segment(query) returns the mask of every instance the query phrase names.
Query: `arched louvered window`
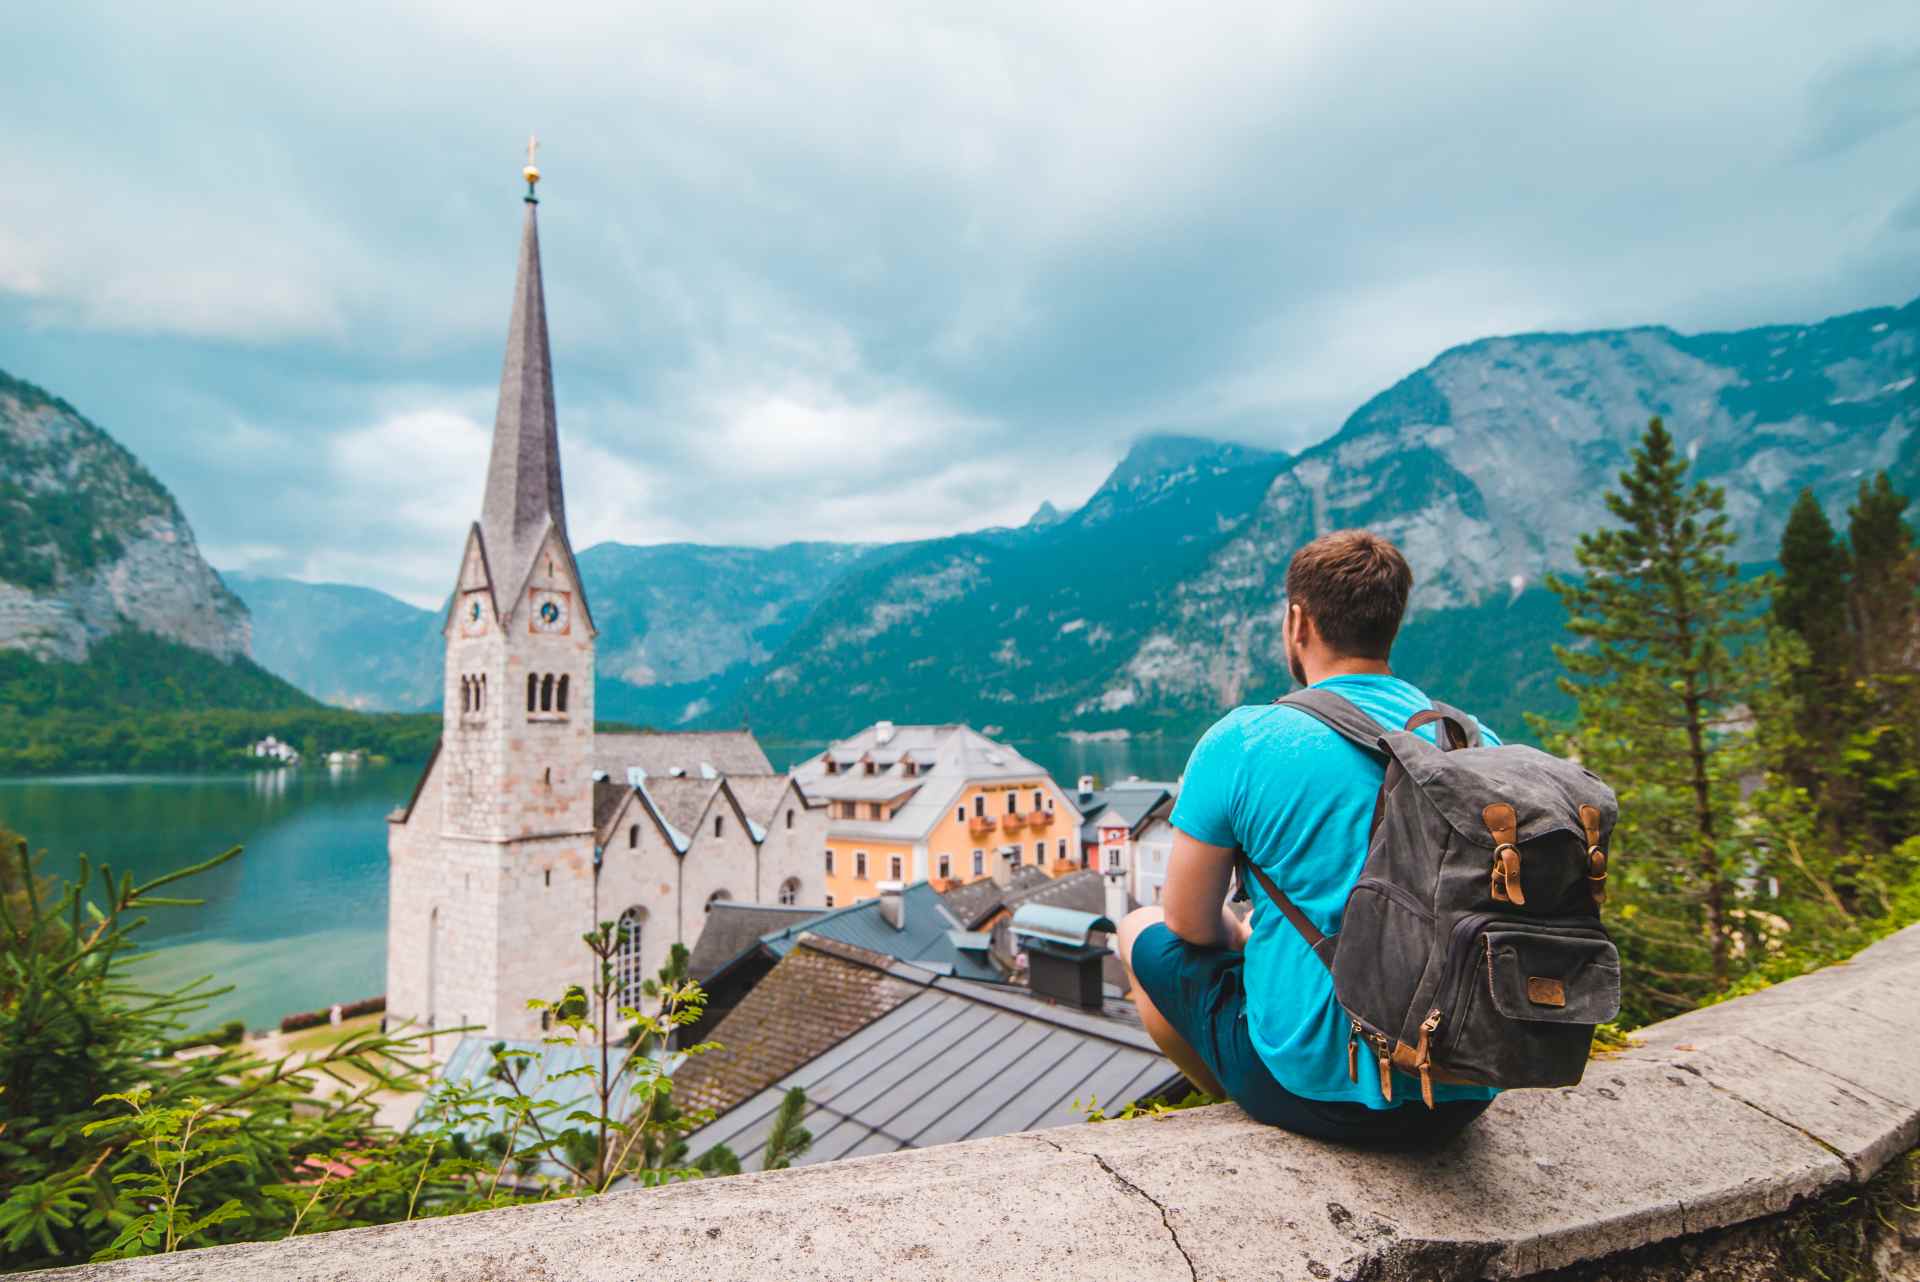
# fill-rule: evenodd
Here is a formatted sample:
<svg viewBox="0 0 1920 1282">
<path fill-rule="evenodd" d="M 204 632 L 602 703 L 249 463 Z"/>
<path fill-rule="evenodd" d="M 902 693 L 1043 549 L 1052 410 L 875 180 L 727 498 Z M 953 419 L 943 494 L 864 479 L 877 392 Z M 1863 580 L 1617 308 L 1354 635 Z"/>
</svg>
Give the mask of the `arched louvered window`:
<svg viewBox="0 0 1920 1282">
<path fill-rule="evenodd" d="M 567 711 L 569 676 L 564 674 L 559 677 L 556 700 L 556 711 L 563 713 Z"/>
<path fill-rule="evenodd" d="M 800 884 L 798 878 L 790 878 L 782 883 L 778 893 L 778 902 L 783 905 L 790 906 L 797 904 L 799 894 Z"/>
<path fill-rule="evenodd" d="M 529 674 L 527 678 L 527 693 L 526 710 L 531 713 L 537 710 L 537 705 L 539 685 L 539 677 L 535 674 Z"/>
<path fill-rule="evenodd" d="M 639 830 L 639 826 L 637 823 L 630 826 L 629 833 L 629 847 L 633 848 L 637 847 Z"/>
<path fill-rule="evenodd" d="M 711 893 L 708 897 L 705 904 L 705 910 L 710 912 L 713 905 L 718 902 L 729 901 L 733 898 L 729 890 L 720 889 Z"/>
<path fill-rule="evenodd" d="M 633 906 L 621 914 L 616 927 L 617 936 L 612 960 L 614 985 L 617 1003 L 622 1006 L 639 1008 L 643 999 L 645 975 L 642 963 L 642 930 L 647 910 Z"/>
<path fill-rule="evenodd" d="M 540 710 L 544 712 L 553 710 L 554 680 L 554 675 L 550 673 L 541 678 L 540 695 Z"/>
</svg>

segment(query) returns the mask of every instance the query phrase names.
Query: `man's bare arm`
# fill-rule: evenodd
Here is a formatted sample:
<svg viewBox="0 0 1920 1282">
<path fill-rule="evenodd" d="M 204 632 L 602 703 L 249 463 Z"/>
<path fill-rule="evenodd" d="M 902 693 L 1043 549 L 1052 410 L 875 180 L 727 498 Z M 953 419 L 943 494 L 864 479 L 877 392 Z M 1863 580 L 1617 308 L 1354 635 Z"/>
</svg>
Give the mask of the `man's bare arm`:
<svg viewBox="0 0 1920 1282">
<path fill-rule="evenodd" d="M 1171 857 L 1162 895 L 1165 923 L 1177 936 L 1194 945 L 1239 950 L 1245 946 L 1249 928 L 1226 907 L 1234 865 L 1235 848 L 1207 845 L 1176 829 Z"/>
</svg>

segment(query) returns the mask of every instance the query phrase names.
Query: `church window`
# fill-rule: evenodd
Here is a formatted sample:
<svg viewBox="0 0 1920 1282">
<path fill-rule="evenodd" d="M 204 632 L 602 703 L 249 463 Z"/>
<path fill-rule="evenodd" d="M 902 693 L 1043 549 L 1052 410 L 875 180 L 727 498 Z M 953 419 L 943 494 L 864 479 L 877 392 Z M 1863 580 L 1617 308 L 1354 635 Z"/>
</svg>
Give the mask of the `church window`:
<svg viewBox="0 0 1920 1282">
<path fill-rule="evenodd" d="M 799 894 L 800 884 L 798 878 L 790 878 L 782 883 L 778 893 L 778 901 L 781 905 L 790 906 L 797 904 Z"/>
<path fill-rule="evenodd" d="M 889 879 L 896 881 L 901 880 L 903 871 L 901 856 L 896 854 L 889 857 Z"/>
<path fill-rule="evenodd" d="M 642 963 L 642 929 L 646 913 L 643 908 L 633 907 L 623 912 L 618 922 L 613 960 L 614 984 L 618 1003 L 623 1006 L 638 1007 L 643 999 L 645 978 Z"/>
<path fill-rule="evenodd" d="M 855 876 L 863 880 L 867 878 L 867 854 L 863 851 L 856 851 L 855 856 Z"/>
<path fill-rule="evenodd" d="M 824 852 L 825 856 L 824 863 L 825 872 L 830 875 L 834 873 L 835 869 L 835 853 L 830 847 Z"/>
<path fill-rule="evenodd" d="M 551 884 L 551 868 L 544 870 L 544 885 L 550 888 Z"/>
<path fill-rule="evenodd" d="M 471 710 L 471 696 L 469 686 L 469 678 L 462 676 L 461 681 L 461 711 L 465 713 Z"/>
<path fill-rule="evenodd" d="M 790 807 L 785 813 L 785 828 L 791 831 L 794 826 L 794 811 Z"/>
<path fill-rule="evenodd" d="M 710 912 L 715 903 L 732 900 L 731 892 L 722 888 L 711 893 L 708 897 L 705 904 L 705 911 Z"/>
<path fill-rule="evenodd" d="M 824 898 L 824 907 L 831 908 L 835 906 L 834 896 L 828 893 Z"/>
<path fill-rule="evenodd" d="M 553 706 L 554 680 L 553 674 L 549 673 L 544 676 L 541 681 L 540 704 L 540 711 L 552 711 Z"/>
<path fill-rule="evenodd" d="M 972 852 L 972 874 L 976 879 L 984 874 L 984 851 L 975 848 Z"/>
<path fill-rule="evenodd" d="M 716 815 L 714 819 L 714 835 L 717 839 L 723 835 L 723 816 Z"/>
<path fill-rule="evenodd" d="M 563 713 L 567 711 L 567 701 L 569 682 L 569 677 L 564 674 L 559 677 L 557 689 L 556 710 Z"/>
<path fill-rule="evenodd" d="M 526 710 L 531 713 L 537 710 L 537 705 L 539 682 L 538 676 L 534 674 L 529 674 L 527 680 L 527 705 Z"/>
<path fill-rule="evenodd" d="M 637 823 L 630 826 L 629 833 L 629 848 L 636 848 L 638 843 L 639 826 Z"/>
<path fill-rule="evenodd" d="M 951 879 L 951 858 L 949 854 L 942 853 L 938 857 L 938 875 L 942 880 Z"/>
</svg>

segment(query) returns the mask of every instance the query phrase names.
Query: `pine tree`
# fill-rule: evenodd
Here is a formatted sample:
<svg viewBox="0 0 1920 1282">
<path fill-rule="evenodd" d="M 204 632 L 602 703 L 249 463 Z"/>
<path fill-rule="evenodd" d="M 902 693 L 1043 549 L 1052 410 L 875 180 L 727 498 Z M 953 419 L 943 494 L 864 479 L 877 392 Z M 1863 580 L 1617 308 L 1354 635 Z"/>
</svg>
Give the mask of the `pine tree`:
<svg viewBox="0 0 1920 1282">
<path fill-rule="evenodd" d="M 1685 481 L 1688 468 L 1661 419 L 1654 418 L 1606 504 L 1619 526 L 1583 535 L 1574 550 L 1581 578 L 1547 580 L 1569 613 L 1568 629 L 1581 644 L 1555 650 L 1571 677 L 1562 683 L 1578 703 L 1573 745 L 1587 765 L 1613 785 L 1621 797 L 1621 821 L 1615 836 L 1620 893 L 1615 916 L 1631 959 L 1648 979 L 1643 988 L 1652 1007 L 1683 1008 L 1728 985 L 1744 914 L 1737 911 L 1733 817 L 1738 804 L 1737 776 L 1748 740 L 1735 732 L 1756 679 L 1758 607 L 1769 585 L 1763 580 L 1742 580 L 1727 553 L 1734 541 L 1719 488 Z"/>
<path fill-rule="evenodd" d="M 1848 589 L 1851 568 L 1850 555 L 1810 489 L 1803 489 L 1789 515 L 1780 546 L 1781 573 L 1771 602 L 1774 627 L 1799 643 L 1790 649 L 1778 636 L 1785 700 L 1776 702 L 1775 757 L 1783 774 L 1820 807 L 1820 818 L 1830 830 L 1838 825 L 1846 789 L 1836 766 L 1848 725 L 1857 647 L 1851 622 Z"/>
<path fill-rule="evenodd" d="M 1851 600 L 1854 628 L 1858 640 L 1857 669 L 1861 675 L 1906 671 L 1913 665 L 1916 567 L 1912 532 L 1902 517 L 1908 500 L 1892 488 L 1887 472 L 1881 471 L 1872 482 L 1861 481 L 1857 502 L 1850 509 L 1849 540 L 1852 552 Z"/>
</svg>

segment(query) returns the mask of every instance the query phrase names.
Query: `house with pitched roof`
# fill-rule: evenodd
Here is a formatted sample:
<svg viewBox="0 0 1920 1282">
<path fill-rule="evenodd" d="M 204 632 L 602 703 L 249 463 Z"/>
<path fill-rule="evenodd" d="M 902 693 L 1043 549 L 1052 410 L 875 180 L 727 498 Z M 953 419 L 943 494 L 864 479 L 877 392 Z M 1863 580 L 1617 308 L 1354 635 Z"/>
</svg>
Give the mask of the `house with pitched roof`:
<svg viewBox="0 0 1920 1282">
<path fill-rule="evenodd" d="M 770 765 L 751 733 L 616 733 L 600 731 L 594 720 L 595 625 L 568 535 L 538 234 L 537 198 L 527 194 L 506 355 L 481 512 L 466 536 L 446 617 L 442 734 L 408 800 L 389 817 L 388 1014 L 401 1025 L 479 1025 L 493 1038 L 536 1039 L 543 1030 L 525 1002 L 594 982 L 594 965 L 579 937 L 602 921 L 617 922 L 616 975 L 628 1004 L 638 1004 L 640 984 L 660 971 L 675 944 L 693 944 L 712 905 L 736 900 L 819 905 L 828 893 L 822 859 L 827 812 Z"/>
<path fill-rule="evenodd" d="M 823 855 L 830 904 L 873 898 L 881 881 L 930 881 L 941 887 L 988 877 L 1004 884 L 1020 867 L 1037 867 L 1054 876 L 1077 868 L 1080 811 L 1040 765 L 965 725 L 901 725 L 881 720 L 793 767 L 794 776 L 806 797 L 828 808 Z"/>
</svg>

